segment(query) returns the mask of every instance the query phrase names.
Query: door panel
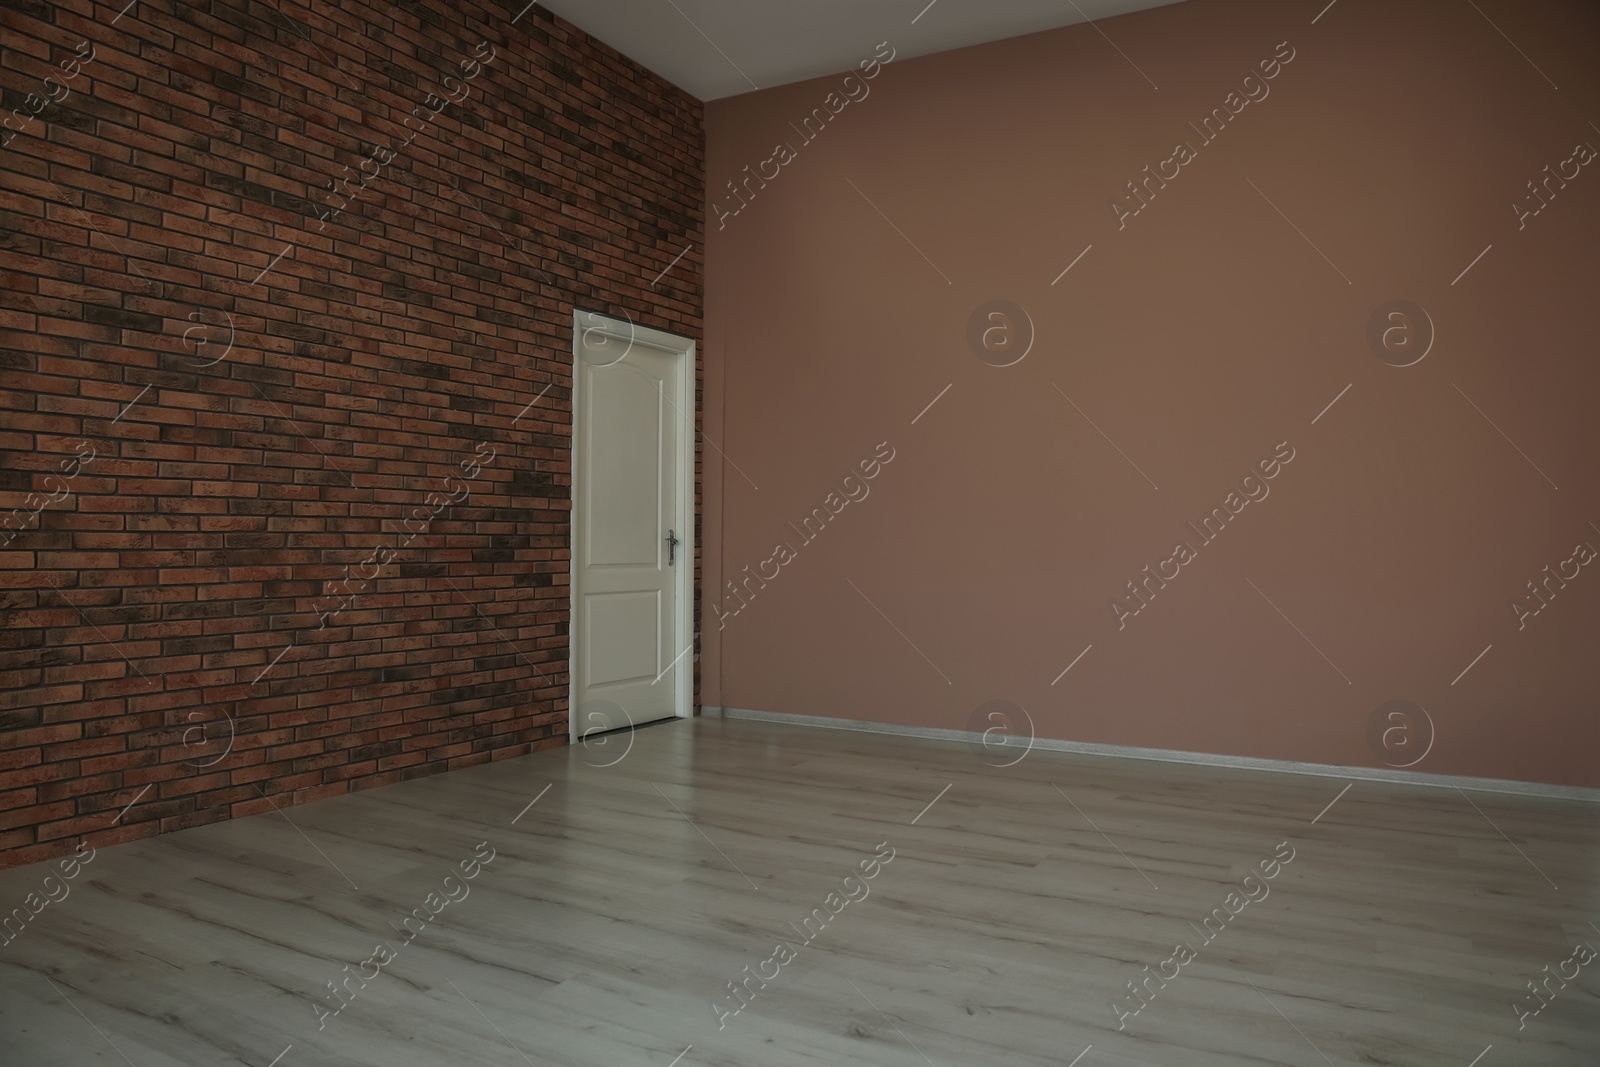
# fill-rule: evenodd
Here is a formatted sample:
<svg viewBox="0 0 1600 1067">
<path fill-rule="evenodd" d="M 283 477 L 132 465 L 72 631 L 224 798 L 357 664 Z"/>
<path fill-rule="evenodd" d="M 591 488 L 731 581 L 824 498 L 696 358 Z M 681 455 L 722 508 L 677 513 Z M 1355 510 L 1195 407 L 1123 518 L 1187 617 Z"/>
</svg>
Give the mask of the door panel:
<svg viewBox="0 0 1600 1067">
<path fill-rule="evenodd" d="M 584 484 L 588 505 L 587 543 L 589 566 L 625 565 L 654 567 L 661 560 L 664 529 L 658 535 L 656 517 L 668 513 L 663 474 L 670 471 L 665 403 L 658 390 L 661 378 L 626 362 L 592 369 L 588 382 L 585 442 L 587 459 Z M 656 362 L 640 355 L 639 363 Z"/>
<path fill-rule="evenodd" d="M 653 681 L 663 665 L 658 659 L 662 612 L 662 599 L 658 591 L 646 590 L 637 592 L 592 593 L 587 596 L 588 615 L 583 631 L 587 678 L 591 687 L 630 681 Z"/>
<path fill-rule="evenodd" d="M 614 358 L 619 342 L 580 330 L 575 364 L 578 440 L 573 519 L 574 611 L 573 701 L 578 732 L 642 723 L 679 714 L 679 645 L 678 568 L 693 565 L 679 550 L 675 565 L 669 565 L 668 530 L 683 538 L 678 463 L 679 414 L 674 405 L 686 369 L 684 356 L 630 341 L 625 358 Z"/>
</svg>

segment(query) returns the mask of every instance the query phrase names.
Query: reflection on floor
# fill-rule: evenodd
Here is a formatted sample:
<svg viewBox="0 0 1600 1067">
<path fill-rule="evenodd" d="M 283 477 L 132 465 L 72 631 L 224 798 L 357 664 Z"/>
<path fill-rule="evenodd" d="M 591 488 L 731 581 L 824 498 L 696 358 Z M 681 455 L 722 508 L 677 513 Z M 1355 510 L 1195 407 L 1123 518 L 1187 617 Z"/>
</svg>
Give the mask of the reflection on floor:
<svg viewBox="0 0 1600 1067">
<path fill-rule="evenodd" d="M 6 1064 L 252 1065 L 567 1065 L 573 1067 L 1036 1065 L 1440 1065 L 1593 1067 L 1600 1059 L 1600 963 L 1584 966 L 1577 944 L 1600 945 L 1600 811 L 1589 805 L 1368 783 L 1331 780 L 1038 752 L 1012 767 L 993 768 L 960 744 L 703 718 L 532 756 L 102 850 L 0 949 L 0 1042 Z M 56 864 L 0 872 L 0 911 L 20 907 Z"/>
</svg>

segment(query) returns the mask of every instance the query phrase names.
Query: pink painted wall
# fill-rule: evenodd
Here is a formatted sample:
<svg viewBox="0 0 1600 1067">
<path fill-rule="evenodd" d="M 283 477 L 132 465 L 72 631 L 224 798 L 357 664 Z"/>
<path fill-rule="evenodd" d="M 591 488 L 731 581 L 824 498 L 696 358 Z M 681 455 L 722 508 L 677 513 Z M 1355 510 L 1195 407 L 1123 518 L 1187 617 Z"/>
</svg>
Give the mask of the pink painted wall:
<svg viewBox="0 0 1600 1067">
<path fill-rule="evenodd" d="M 709 104 L 707 269 L 704 700 L 706 704 L 960 729 L 990 699 L 1020 704 L 1041 737 L 1364 766 L 1409 763 L 1427 728 L 1413 722 L 1410 749 L 1369 744 L 1369 720 L 1387 700 L 1412 700 L 1429 714 L 1437 739 L 1416 770 L 1597 786 L 1600 567 L 1580 562 L 1600 538 L 1600 451 L 1596 447 L 1600 165 L 1581 162 L 1600 139 L 1593 5 L 1342 0 L 1313 23 L 1322 3 L 1198 0 L 1100 23 L 1071 28 L 881 67 L 870 80 L 829 77 Z M 968 344 L 969 317 L 996 298 L 1021 306 L 1036 336 L 1020 363 L 990 366 Z M 1419 363 L 1369 342 L 1369 319 L 1397 298 L 1420 304 L 1435 336 Z M 1209 544 L 1191 529 L 1276 450 L 1293 455 Z M 1547 566 L 1577 573 L 1534 615 L 1512 607 Z M 1127 585 L 1149 567 L 1176 573 L 1135 616 Z M 1126 185 L 1149 165 L 1169 175 L 1137 215 Z M 810 544 L 789 524 L 855 493 Z M 837 113 L 809 144 L 793 125 L 836 92 Z M 748 165 L 765 173 L 740 211 L 725 185 Z M 749 566 L 775 576 L 735 600 L 724 584 Z M 894 455 L 870 480 L 843 481 L 885 441 Z M 1231 104 L 1226 127 L 1208 144 L 1189 124 Z M 1559 167 L 1541 211 L 1527 186 Z M 1413 311 L 1409 337 L 1417 354 L 1431 328 Z M 1166 563 L 1182 541 L 1195 558 Z M 1184 141 L 1195 158 L 1169 162 Z"/>
</svg>

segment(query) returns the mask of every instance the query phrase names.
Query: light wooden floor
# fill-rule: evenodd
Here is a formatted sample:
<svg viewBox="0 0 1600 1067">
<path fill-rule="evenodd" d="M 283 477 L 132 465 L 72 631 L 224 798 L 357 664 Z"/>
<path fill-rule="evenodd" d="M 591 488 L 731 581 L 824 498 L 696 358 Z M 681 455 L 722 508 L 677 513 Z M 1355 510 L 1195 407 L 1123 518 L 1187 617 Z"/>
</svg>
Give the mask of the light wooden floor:
<svg viewBox="0 0 1600 1067">
<path fill-rule="evenodd" d="M 1521 1032 L 1512 1007 L 1528 980 L 1567 961 L 1579 939 L 1600 949 L 1600 811 L 1592 806 L 1358 782 L 1318 819 L 1343 782 L 1036 752 L 1011 768 L 990 768 L 962 745 L 704 718 L 652 727 L 611 748 L 559 750 L 302 807 L 258 816 L 106 849 L 0 953 L 0 1063 L 12 1065 L 277 1065 L 666 1067 L 707 1065 L 1019 1065 L 1222 1067 L 1242 1064 L 1467 1067 L 1600 1065 L 1600 960 L 1581 970 Z M 485 840 L 496 858 L 408 946 L 392 929 Z M 1296 857 L 1209 945 L 1192 930 L 1286 840 Z M 806 945 L 794 927 L 884 841 L 896 857 Z M 1198 954 L 1120 1033 L 1111 1003 L 1182 939 Z M 763 966 L 780 938 L 799 953 L 723 1030 L 711 1009 L 746 965 Z M 315 1002 L 381 940 L 403 947 L 320 1033 Z M 0 873 L 0 909 L 16 907 L 48 871 L 38 866 Z"/>
</svg>

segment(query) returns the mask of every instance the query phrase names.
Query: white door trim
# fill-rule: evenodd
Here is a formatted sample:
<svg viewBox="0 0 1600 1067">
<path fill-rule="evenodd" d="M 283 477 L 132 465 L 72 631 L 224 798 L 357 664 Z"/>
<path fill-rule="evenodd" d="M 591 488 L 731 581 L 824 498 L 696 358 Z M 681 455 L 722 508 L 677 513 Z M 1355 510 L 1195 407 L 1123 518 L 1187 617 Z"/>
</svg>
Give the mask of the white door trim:
<svg viewBox="0 0 1600 1067">
<path fill-rule="evenodd" d="M 575 691 L 580 635 L 574 623 L 580 592 L 579 543 L 571 534 L 579 503 L 577 496 L 582 459 L 580 345 L 583 337 L 597 335 L 622 345 L 621 359 L 636 346 L 650 347 L 673 357 L 680 365 L 678 396 L 665 398 L 675 408 L 677 432 L 677 469 L 676 534 L 680 538 L 675 579 L 675 632 L 679 654 L 674 707 L 678 718 L 694 716 L 694 655 L 695 467 L 695 436 L 696 342 L 690 339 L 576 307 L 573 312 L 572 369 L 571 485 L 569 522 L 568 707 L 569 745 L 582 741 L 577 731 Z"/>
</svg>

